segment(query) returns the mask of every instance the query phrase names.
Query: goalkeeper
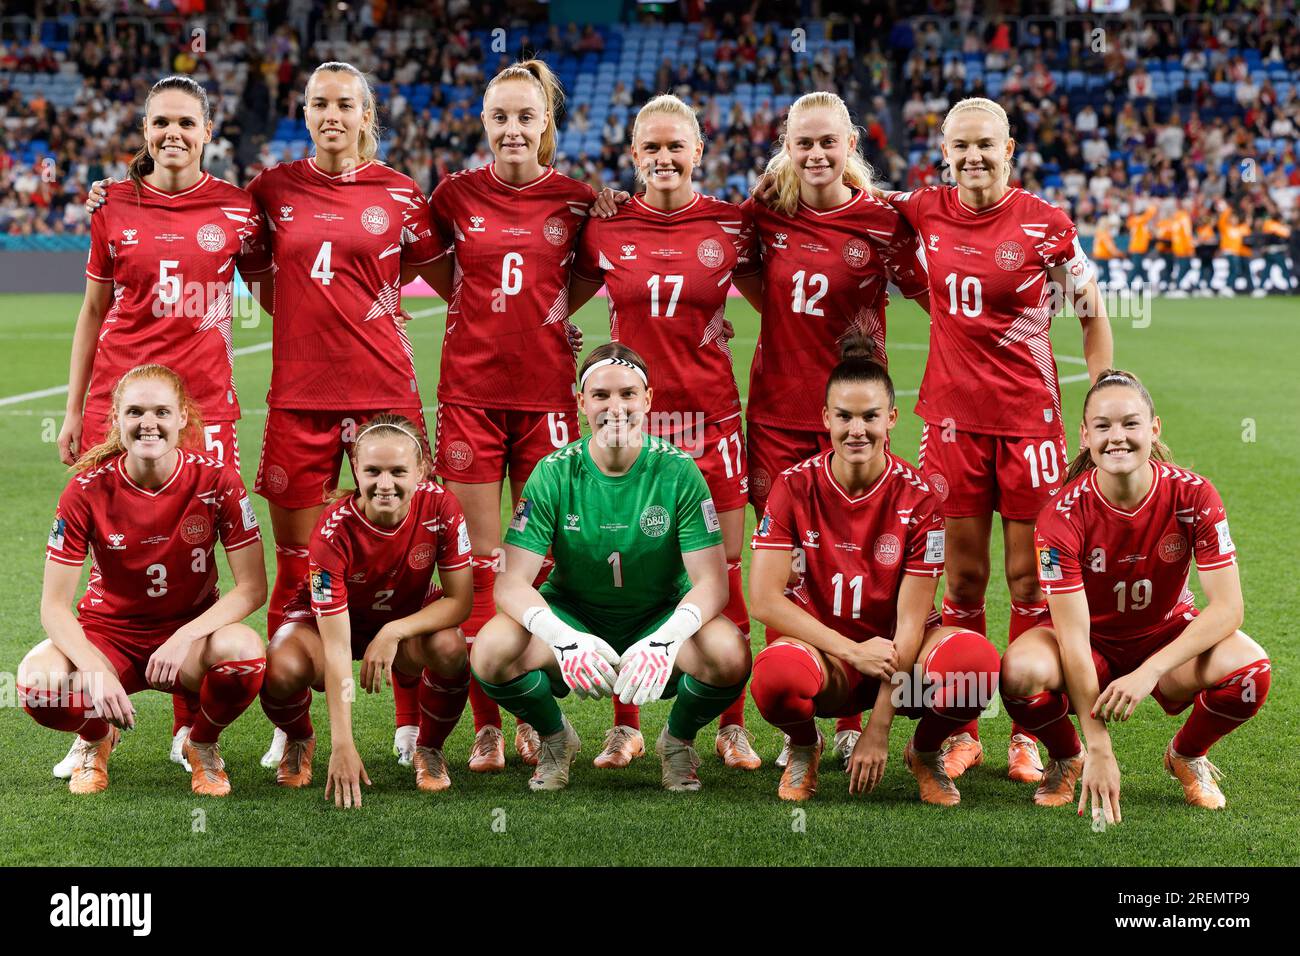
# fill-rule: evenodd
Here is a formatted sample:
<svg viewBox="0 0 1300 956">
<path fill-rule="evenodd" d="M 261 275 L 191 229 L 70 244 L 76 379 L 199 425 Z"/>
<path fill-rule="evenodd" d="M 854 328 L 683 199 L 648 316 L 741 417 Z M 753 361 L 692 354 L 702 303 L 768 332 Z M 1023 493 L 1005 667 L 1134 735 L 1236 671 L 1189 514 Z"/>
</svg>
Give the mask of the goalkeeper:
<svg viewBox="0 0 1300 956">
<path fill-rule="evenodd" d="M 498 613 L 480 630 L 471 651 L 471 668 L 486 694 L 541 735 L 538 765 L 528 785 L 535 790 L 564 789 L 581 741 L 555 700 L 573 691 L 580 700 L 614 696 L 635 705 L 676 697 L 655 749 L 663 762 L 662 785 L 675 792 L 700 789 L 693 738 L 737 697 L 749 673 L 751 657 L 747 642 L 723 613 L 729 586 L 719 523 L 705 480 L 694 461 L 671 443 L 643 432 L 652 399 L 645 363 L 635 351 L 613 341 L 594 349 L 580 369 L 578 405 L 593 433 L 543 458 L 529 477 L 505 536 L 505 566 L 495 585 Z M 554 559 L 554 569 L 539 589 L 532 585 L 549 551 Z"/>
</svg>

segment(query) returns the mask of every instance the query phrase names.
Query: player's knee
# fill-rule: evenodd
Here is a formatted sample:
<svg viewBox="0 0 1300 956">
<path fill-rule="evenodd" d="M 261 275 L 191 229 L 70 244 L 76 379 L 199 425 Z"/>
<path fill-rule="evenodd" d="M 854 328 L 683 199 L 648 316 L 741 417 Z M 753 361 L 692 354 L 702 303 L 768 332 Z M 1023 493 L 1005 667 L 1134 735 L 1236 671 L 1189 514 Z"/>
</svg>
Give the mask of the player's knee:
<svg viewBox="0 0 1300 956">
<path fill-rule="evenodd" d="M 1043 599 L 1040 588 L 1036 569 L 1031 566 L 1027 571 L 1009 570 L 1007 576 L 1008 589 L 1011 600 L 1024 604 L 1034 603 Z"/>
<path fill-rule="evenodd" d="M 449 678 L 462 674 L 468 663 L 468 655 L 466 643 L 459 629 L 454 627 L 441 630 L 423 638 L 423 651 L 427 667 L 439 676 Z"/>
<path fill-rule="evenodd" d="M 1000 668 L 1000 688 L 1003 695 L 1013 697 L 1029 697 L 1046 689 L 1051 679 L 1051 664 L 1031 645 L 1020 646 L 1011 643 L 1002 657 Z"/>
<path fill-rule="evenodd" d="M 286 699 L 296 694 L 311 683 L 312 668 L 309 660 L 291 648 L 281 645 L 270 650 L 266 657 L 266 668 L 263 683 L 263 694 L 276 699 Z"/>
<path fill-rule="evenodd" d="M 978 602 L 984 598 L 989 578 L 989 567 L 976 561 L 969 563 L 960 563 L 954 562 L 945 568 L 947 593 L 958 602 L 964 604 Z"/>
<path fill-rule="evenodd" d="M 1264 704 L 1271 686 L 1271 661 L 1264 657 L 1235 670 L 1203 693 L 1204 705 L 1212 711 L 1238 721 L 1244 721 L 1254 716 Z"/>
<path fill-rule="evenodd" d="M 52 642 L 46 640 L 29 650 L 20 663 L 17 670 L 17 685 L 30 688 L 45 688 L 50 685 L 55 667 L 50 651 L 54 650 Z"/>
<path fill-rule="evenodd" d="M 940 689 L 934 697 L 933 710 L 942 715 L 957 719 L 970 719 L 978 715 L 995 697 L 999 683 L 1000 661 L 997 651 L 985 637 L 972 631 L 965 630 L 952 633 L 928 656 L 926 680 Z"/>
<path fill-rule="evenodd" d="M 815 662 L 799 647 L 786 643 L 778 643 L 765 648 L 754 660 L 750 684 L 750 693 L 761 714 L 770 721 L 774 718 L 780 720 L 794 707 L 815 697 L 821 687 L 821 674 Z"/>
<path fill-rule="evenodd" d="M 233 660 L 248 660 L 263 657 L 265 653 L 264 647 L 256 632 L 246 625 L 237 623 L 220 628 L 209 637 L 209 652 L 206 656 L 214 662 Z"/>
<path fill-rule="evenodd" d="M 469 656 L 471 669 L 476 676 L 491 683 L 499 683 L 505 679 L 513 660 L 513 643 L 507 629 L 499 619 L 504 616 L 498 615 L 482 627 L 474 641 Z"/>
</svg>

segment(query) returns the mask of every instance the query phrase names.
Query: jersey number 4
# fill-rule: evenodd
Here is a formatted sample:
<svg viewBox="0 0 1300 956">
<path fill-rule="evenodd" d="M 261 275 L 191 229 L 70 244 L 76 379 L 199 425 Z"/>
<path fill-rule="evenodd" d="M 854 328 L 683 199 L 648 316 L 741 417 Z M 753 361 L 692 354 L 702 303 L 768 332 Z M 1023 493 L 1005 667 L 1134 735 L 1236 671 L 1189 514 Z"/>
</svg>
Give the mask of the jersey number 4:
<svg viewBox="0 0 1300 956">
<path fill-rule="evenodd" d="M 325 285 L 329 285 L 335 274 L 331 269 L 332 241 L 324 241 L 317 254 L 309 276 Z"/>
</svg>

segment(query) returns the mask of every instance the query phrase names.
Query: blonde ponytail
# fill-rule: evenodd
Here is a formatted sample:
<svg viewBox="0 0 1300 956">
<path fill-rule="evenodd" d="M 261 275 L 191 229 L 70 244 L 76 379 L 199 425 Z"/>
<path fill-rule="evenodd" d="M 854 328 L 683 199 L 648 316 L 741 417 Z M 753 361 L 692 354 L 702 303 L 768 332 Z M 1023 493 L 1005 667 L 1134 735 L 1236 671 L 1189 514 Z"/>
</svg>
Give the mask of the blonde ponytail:
<svg viewBox="0 0 1300 956">
<path fill-rule="evenodd" d="M 547 166 L 554 164 L 557 148 L 557 112 L 564 101 L 563 89 L 557 78 L 546 63 L 539 59 L 531 59 L 513 64 L 495 75 L 485 89 L 484 94 L 498 83 L 513 80 L 536 83 L 540 89 L 548 120 L 547 126 L 540 138 L 537 158 L 540 165 Z"/>
<path fill-rule="evenodd" d="M 381 137 L 375 93 L 367 77 L 356 67 L 350 63 L 338 61 L 330 61 L 321 64 L 313 71 L 307 85 L 308 90 L 317 74 L 323 71 L 345 73 L 355 77 L 359 82 L 363 91 L 362 109 L 369 112 L 370 119 L 363 124 L 359 132 L 358 143 L 359 164 L 364 164 L 374 159 L 378 153 Z"/>
</svg>

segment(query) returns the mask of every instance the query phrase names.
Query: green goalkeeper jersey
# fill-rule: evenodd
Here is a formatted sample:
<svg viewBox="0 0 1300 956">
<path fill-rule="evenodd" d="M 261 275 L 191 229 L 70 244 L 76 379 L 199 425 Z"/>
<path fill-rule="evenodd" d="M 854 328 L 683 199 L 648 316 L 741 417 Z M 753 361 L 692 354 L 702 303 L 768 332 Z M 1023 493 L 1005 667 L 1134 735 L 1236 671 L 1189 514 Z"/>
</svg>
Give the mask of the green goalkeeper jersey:
<svg viewBox="0 0 1300 956">
<path fill-rule="evenodd" d="M 601 472 L 590 456 L 589 435 L 542 459 L 530 475 L 506 533 L 505 543 L 544 555 L 551 551 L 555 564 L 542 592 L 581 608 L 594 621 L 609 627 L 625 626 L 678 602 L 691 587 L 681 554 L 722 544 L 720 525 L 705 479 L 693 459 L 668 441 L 648 435 L 629 473 L 614 478 Z"/>
</svg>

